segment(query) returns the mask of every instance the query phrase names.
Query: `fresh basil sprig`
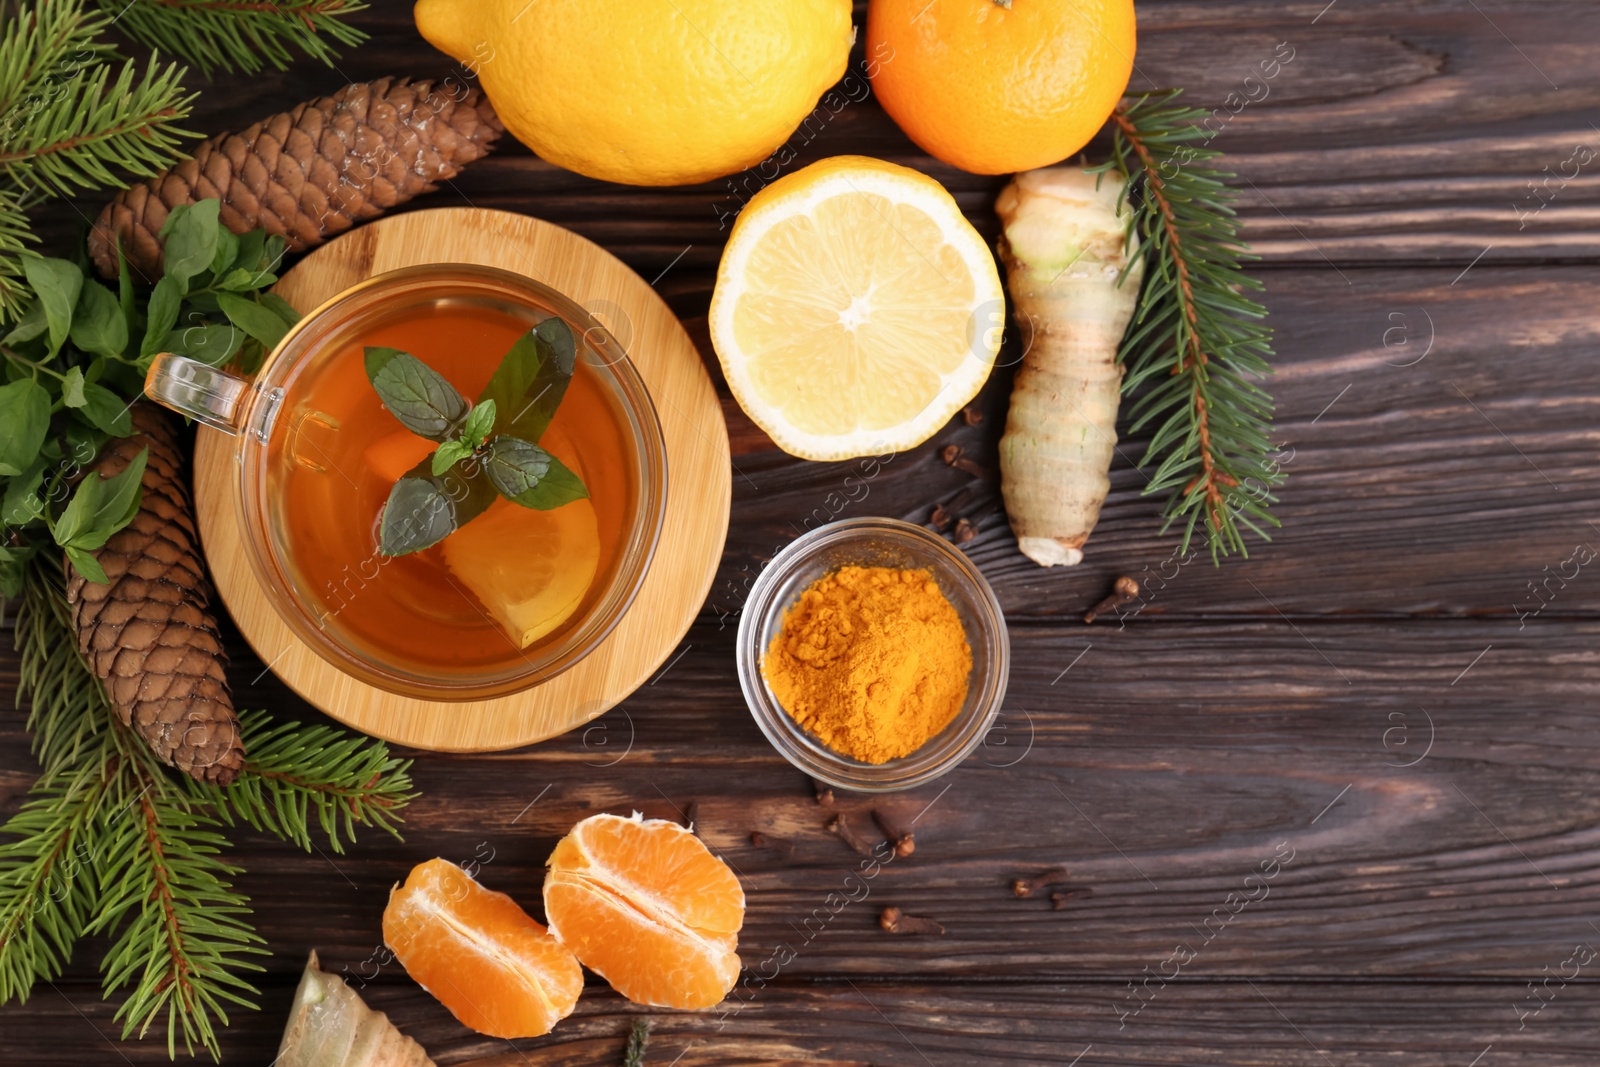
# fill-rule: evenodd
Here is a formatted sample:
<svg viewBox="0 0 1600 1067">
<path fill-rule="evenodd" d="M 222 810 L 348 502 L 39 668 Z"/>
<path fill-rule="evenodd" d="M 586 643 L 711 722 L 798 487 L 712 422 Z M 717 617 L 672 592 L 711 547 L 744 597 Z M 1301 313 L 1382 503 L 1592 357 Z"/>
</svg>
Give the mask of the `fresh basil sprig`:
<svg viewBox="0 0 1600 1067">
<path fill-rule="evenodd" d="M 475 404 L 469 404 L 448 380 L 413 355 L 393 348 L 367 347 L 364 351 L 365 370 L 383 405 L 409 431 L 439 444 L 434 452 L 396 482 L 386 502 L 380 527 L 379 551 L 390 557 L 428 549 L 488 508 L 498 495 L 530 509 L 549 510 L 589 496 L 581 478 L 537 443 L 559 407 L 576 366 L 576 342 L 570 328 L 559 318 L 550 318 L 520 338 L 503 359 Z"/>
<path fill-rule="evenodd" d="M 164 276 L 150 289 L 137 284 L 124 264 L 115 291 L 90 274 L 85 257 L 73 261 L 27 254 L 22 263 L 28 296 L 21 314 L 0 325 L 0 598 L 19 593 L 23 562 L 52 541 L 87 579 L 105 579 L 91 553 L 131 520 L 139 505 L 140 474 L 108 480 L 81 476 L 109 439 L 132 434 L 131 406 L 142 394 L 144 374 L 157 352 L 172 352 L 215 365 L 231 362 L 244 372 L 251 373 L 299 317 L 288 303 L 264 290 L 273 284 L 285 247 L 283 239 L 260 230 L 237 236 L 221 224 L 218 200 L 173 207 L 162 228 Z"/>
</svg>

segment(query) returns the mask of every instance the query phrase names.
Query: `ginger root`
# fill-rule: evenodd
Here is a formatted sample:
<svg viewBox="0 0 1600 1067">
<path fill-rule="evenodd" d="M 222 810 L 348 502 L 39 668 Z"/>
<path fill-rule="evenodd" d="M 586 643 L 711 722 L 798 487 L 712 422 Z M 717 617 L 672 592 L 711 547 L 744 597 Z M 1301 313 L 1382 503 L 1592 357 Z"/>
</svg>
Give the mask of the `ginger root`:
<svg viewBox="0 0 1600 1067">
<path fill-rule="evenodd" d="M 1123 370 L 1117 358 L 1120 341 L 1135 310 L 1143 269 L 1136 238 L 1128 239 L 1129 208 L 1121 203 L 1127 178 L 1115 169 L 1096 174 L 1076 166 L 1057 166 L 1018 174 L 999 196 L 995 209 L 1004 227 L 999 250 L 1007 272 L 1013 306 L 1028 345 L 1012 393 L 1005 434 L 1000 443 L 1002 491 L 1010 522 L 1023 553 L 1043 566 L 1078 564 L 1109 489 L 1108 473 L 1116 441 L 1115 427 Z"/>
</svg>

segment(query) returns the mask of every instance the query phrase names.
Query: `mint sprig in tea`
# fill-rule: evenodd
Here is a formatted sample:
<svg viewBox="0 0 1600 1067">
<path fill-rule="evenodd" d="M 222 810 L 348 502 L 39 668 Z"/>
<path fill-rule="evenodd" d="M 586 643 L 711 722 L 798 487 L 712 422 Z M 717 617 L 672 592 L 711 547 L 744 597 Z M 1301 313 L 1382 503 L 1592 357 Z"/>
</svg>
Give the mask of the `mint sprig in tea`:
<svg viewBox="0 0 1600 1067">
<path fill-rule="evenodd" d="M 594 371 L 579 358 L 577 337 L 560 317 L 533 322 L 523 310 L 443 298 L 432 305 L 390 311 L 340 337 L 337 357 L 317 361 L 286 390 L 288 429 L 268 447 L 270 509 L 298 587 L 321 605 L 318 623 L 374 658 L 430 675 L 516 669 L 534 648 L 557 639 L 591 606 L 616 568 L 637 476 L 625 445 L 624 418 Z"/>
</svg>

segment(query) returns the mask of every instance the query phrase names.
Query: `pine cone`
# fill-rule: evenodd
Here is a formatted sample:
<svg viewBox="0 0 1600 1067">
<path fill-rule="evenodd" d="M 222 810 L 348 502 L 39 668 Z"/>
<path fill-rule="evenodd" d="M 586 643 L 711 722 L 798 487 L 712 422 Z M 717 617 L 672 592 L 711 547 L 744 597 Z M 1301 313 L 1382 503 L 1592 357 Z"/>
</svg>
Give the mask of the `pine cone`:
<svg viewBox="0 0 1600 1067">
<path fill-rule="evenodd" d="M 219 197 L 222 224 L 237 234 L 260 228 L 285 237 L 290 252 L 302 251 L 435 187 L 435 182 L 452 178 L 467 164 L 487 154 L 504 129 L 486 97 L 474 87 L 457 99 L 430 81 L 384 78 L 368 83 L 357 83 L 251 126 L 240 133 L 219 135 L 199 145 L 192 158 L 119 193 L 100 215 L 89 237 L 89 251 L 102 277 L 117 277 L 116 239 L 120 238 L 131 270 L 152 282 L 162 274 L 160 230 L 172 206 Z"/>
<path fill-rule="evenodd" d="M 201 556 L 188 490 L 181 477 L 183 460 L 173 420 L 154 405 L 140 404 L 133 407 L 134 436 L 112 441 L 91 470 L 107 478 L 124 470 L 144 446 L 149 448 L 140 509 L 130 524 L 112 536 L 95 554 L 110 584 L 91 583 L 71 569 L 67 589 L 81 650 L 102 681 L 123 723 L 136 729 L 162 760 L 203 781 L 225 785 L 238 778 L 245 756 L 225 675 L 225 655 L 214 619 L 207 609 L 212 594 Z"/>
</svg>

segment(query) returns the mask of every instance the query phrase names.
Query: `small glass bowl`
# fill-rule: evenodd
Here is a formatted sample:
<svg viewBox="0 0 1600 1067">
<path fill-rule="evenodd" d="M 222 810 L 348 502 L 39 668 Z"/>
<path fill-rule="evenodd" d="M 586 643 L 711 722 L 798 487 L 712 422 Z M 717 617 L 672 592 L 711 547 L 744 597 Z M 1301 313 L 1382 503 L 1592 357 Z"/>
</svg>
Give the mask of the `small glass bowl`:
<svg viewBox="0 0 1600 1067">
<path fill-rule="evenodd" d="M 920 526 L 888 518 L 858 518 L 836 522 L 802 535 L 781 551 L 756 579 L 741 618 L 737 640 L 737 664 L 742 690 L 756 722 L 771 743 L 794 766 L 819 781 L 846 790 L 874 793 L 908 789 L 935 779 L 957 766 L 984 740 L 1002 704 L 1009 674 L 1009 640 L 1000 606 L 988 582 L 963 552 Z M 973 661 L 965 703 L 950 725 L 912 754 L 877 765 L 858 761 L 827 748 L 784 711 L 761 673 L 761 659 L 781 627 L 784 614 L 816 579 L 849 565 L 927 570 L 956 610 L 964 626 Z"/>
</svg>

